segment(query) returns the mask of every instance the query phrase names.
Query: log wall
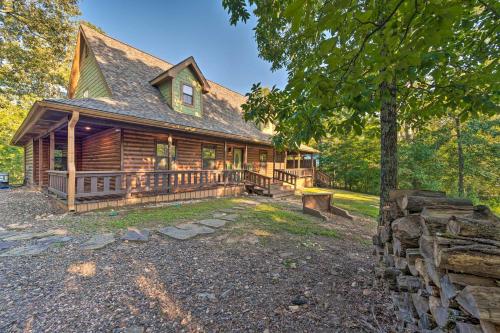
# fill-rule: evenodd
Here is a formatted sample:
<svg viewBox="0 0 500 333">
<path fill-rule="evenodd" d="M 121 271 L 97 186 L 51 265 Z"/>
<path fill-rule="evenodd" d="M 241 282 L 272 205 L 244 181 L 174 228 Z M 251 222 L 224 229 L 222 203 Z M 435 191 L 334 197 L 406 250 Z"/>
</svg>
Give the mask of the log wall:
<svg viewBox="0 0 500 333">
<path fill-rule="evenodd" d="M 121 130 L 109 129 L 84 138 L 81 142 L 81 171 L 91 171 L 100 170 L 104 171 L 117 170 L 121 170 Z"/>
<path fill-rule="evenodd" d="M 33 175 L 34 170 L 33 165 L 34 167 L 34 158 L 33 143 L 31 140 L 24 148 L 25 177 L 26 184 L 31 185 L 34 183 L 34 173 Z"/>
</svg>

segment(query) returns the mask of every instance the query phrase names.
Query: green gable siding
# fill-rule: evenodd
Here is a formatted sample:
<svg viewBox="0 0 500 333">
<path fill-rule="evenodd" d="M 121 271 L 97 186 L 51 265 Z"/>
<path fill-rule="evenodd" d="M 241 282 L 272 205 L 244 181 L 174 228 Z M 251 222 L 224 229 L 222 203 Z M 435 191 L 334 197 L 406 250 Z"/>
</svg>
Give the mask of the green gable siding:
<svg viewBox="0 0 500 333">
<path fill-rule="evenodd" d="M 188 67 L 180 71 L 177 76 L 173 80 L 173 104 L 171 104 L 174 110 L 180 112 L 201 117 L 202 113 L 201 97 L 202 95 L 201 86 L 191 69 Z M 193 87 L 194 93 L 193 100 L 194 98 L 194 106 L 184 105 L 182 101 L 181 88 L 183 83 L 187 84 Z"/>
<path fill-rule="evenodd" d="M 85 90 L 88 90 L 88 98 L 106 97 L 110 97 L 110 95 L 103 77 L 101 72 L 95 59 L 93 55 L 89 51 L 89 53 L 85 59 L 83 59 L 80 69 L 80 75 L 75 94 L 75 98 L 84 98 L 84 94 Z"/>
<path fill-rule="evenodd" d="M 160 92 L 167 103 L 171 106 L 172 106 L 172 95 L 171 82 L 172 81 L 168 80 L 159 85 L 158 88 L 160 91 Z"/>
</svg>

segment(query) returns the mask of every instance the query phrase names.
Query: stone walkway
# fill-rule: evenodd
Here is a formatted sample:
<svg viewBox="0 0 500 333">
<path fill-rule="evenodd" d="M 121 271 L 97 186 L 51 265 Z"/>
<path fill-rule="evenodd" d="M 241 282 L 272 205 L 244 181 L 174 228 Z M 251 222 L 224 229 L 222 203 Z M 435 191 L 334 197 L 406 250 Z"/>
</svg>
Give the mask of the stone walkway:
<svg viewBox="0 0 500 333">
<path fill-rule="evenodd" d="M 67 235 L 67 231 L 63 229 L 51 229 L 43 231 L 30 231 L 32 224 L 12 224 L 0 229 L 0 257 L 27 256 L 34 256 L 44 254 L 53 246 L 60 246 L 74 239 Z M 237 209 L 229 209 L 220 211 L 213 214 L 213 218 L 204 219 L 196 221 L 181 223 L 174 226 L 163 227 L 156 230 L 159 234 L 178 240 L 187 240 L 202 235 L 215 233 L 218 228 L 224 227 L 227 223 L 236 221 L 239 216 L 236 212 L 241 207 L 234 207 Z M 116 242 L 118 239 L 125 242 L 149 242 L 151 231 L 146 229 L 129 228 L 120 238 L 116 238 L 114 233 L 96 234 L 78 246 L 83 250 L 98 250 Z"/>
</svg>

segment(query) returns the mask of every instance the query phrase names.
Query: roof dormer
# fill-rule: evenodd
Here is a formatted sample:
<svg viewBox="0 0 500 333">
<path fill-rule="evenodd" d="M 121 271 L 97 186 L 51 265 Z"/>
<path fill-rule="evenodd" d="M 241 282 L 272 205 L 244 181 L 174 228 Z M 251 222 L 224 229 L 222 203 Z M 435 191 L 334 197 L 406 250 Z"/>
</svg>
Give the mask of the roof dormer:
<svg viewBox="0 0 500 333">
<path fill-rule="evenodd" d="M 157 87 L 165 100 L 174 111 L 197 116 L 201 116 L 203 111 L 202 98 L 202 94 L 209 92 L 210 86 L 197 65 L 193 57 L 190 57 L 162 73 L 149 82 L 154 86 Z"/>
</svg>

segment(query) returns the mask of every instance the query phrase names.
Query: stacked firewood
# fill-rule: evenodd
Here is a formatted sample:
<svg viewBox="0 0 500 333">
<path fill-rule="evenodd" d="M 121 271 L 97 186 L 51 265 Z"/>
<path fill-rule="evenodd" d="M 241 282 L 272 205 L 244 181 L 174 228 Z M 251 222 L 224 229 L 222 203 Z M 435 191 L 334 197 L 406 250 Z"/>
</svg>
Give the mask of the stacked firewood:
<svg viewBox="0 0 500 333">
<path fill-rule="evenodd" d="M 378 276 L 383 278 L 390 290 L 398 322 L 398 330 L 402 332 L 426 332 L 489 333 L 500 332 L 500 220 L 485 206 L 474 206 L 470 200 L 449 198 L 442 192 L 415 190 L 398 190 L 391 192 L 389 204 L 384 207 L 377 234 L 373 239 L 379 264 L 377 271 Z"/>
</svg>

